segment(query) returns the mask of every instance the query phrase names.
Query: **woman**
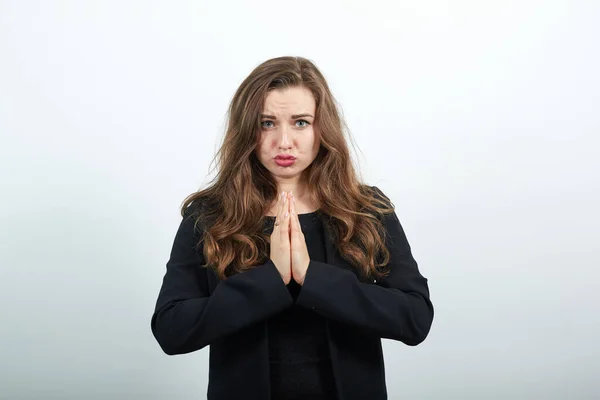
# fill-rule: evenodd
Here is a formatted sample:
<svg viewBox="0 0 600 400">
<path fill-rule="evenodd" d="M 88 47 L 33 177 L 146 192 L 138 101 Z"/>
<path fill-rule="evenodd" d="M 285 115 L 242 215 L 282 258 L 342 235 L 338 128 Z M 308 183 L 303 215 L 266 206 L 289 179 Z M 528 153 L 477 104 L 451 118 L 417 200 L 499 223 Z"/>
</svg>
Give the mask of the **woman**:
<svg viewBox="0 0 600 400">
<path fill-rule="evenodd" d="M 263 62 L 243 81 L 230 104 L 227 134 L 219 153 L 218 175 L 209 187 L 189 196 L 182 206 L 182 221 L 177 231 L 151 324 L 153 334 L 165 353 L 172 355 L 192 352 L 210 345 L 208 399 L 387 399 L 381 341 L 385 337 L 413 346 L 426 339 L 434 316 L 427 281 L 420 273 L 391 201 L 377 188 L 361 184 L 356 177 L 335 102 L 325 80 L 314 64 L 304 58 L 282 57 Z"/>
</svg>

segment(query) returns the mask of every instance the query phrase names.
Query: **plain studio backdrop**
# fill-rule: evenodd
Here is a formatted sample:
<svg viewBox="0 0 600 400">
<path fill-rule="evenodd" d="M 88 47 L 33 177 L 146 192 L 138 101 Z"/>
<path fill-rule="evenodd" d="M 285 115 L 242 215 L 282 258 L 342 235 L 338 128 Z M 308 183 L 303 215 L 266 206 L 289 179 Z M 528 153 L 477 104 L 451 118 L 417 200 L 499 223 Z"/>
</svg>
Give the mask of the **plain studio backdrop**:
<svg viewBox="0 0 600 400">
<path fill-rule="evenodd" d="M 436 314 L 429 338 L 417 348 L 386 340 L 384 346 L 390 399 L 593 399 L 600 391 L 599 211 L 600 201 L 600 4 L 596 1 L 308 1 L 291 3 L 259 1 L 0 1 L 0 267 L 0 399 L 205 399 L 209 349 L 173 358 L 163 354 L 151 333 L 150 320 L 180 217 L 182 199 L 208 181 L 212 158 L 222 137 L 227 105 L 239 83 L 263 60 L 281 55 L 299 55 L 312 59 L 324 73 L 349 125 L 364 179 L 392 197 L 424 276 L 428 277 Z"/>
</svg>

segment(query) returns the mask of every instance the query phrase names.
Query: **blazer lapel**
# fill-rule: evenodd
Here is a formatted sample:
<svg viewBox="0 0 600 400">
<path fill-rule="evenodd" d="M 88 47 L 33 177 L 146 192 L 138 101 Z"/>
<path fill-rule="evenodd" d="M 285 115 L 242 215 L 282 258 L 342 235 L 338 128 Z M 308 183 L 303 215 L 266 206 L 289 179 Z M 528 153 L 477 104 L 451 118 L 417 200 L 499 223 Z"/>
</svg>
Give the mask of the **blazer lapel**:
<svg viewBox="0 0 600 400">
<path fill-rule="evenodd" d="M 333 237 L 331 229 L 329 225 L 329 218 L 322 218 L 323 225 L 324 229 L 325 243 L 326 263 L 333 265 L 335 265 L 335 254 L 337 250 L 333 241 Z"/>
<path fill-rule="evenodd" d="M 341 257 L 339 252 L 334 242 L 333 237 L 332 230 L 329 224 L 329 217 L 322 218 L 323 223 L 325 240 L 325 247 L 326 263 L 328 264 L 346 269 L 356 273 L 355 269 L 351 265 L 350 263 Z"/>
<path fill-rule="evenodd" d="M 329 217 L 322 217 L 325 237 L 325 247 L 326 263 L 335 266 L 348 270 L 352 272 L 357 276 L 360 281 L 365 281 L 360 272 L 341 256 L 333 240 L 332 230 L 329 224 Z"/>
</svg>

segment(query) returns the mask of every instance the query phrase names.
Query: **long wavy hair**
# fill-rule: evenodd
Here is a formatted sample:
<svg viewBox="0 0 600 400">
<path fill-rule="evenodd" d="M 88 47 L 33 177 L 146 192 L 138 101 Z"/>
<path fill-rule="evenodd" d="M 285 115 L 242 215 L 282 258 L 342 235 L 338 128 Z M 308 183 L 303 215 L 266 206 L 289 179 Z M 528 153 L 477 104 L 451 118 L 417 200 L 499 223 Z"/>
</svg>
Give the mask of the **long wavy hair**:
<svg viewBox="0 0 600 400">
<path fill-rule="evenodd" d="M 221 280 L 267 261 L 270 238 L 264 231 L 264 219 L 277 195 L 277 185 L 270 173 L 259 161 L 255 152 L 258 144 L 260 131 L 260 116 L 268 91 L 293 87 L 305 87 L 311 91 L 316 101 L 315 132 L 320 143 L 320 148 L 315 160 L 302 174 L 306 180 L 310 198 L 318 204 L 333 235 L 333 240 L 341 256 L 354 266 L 363 277 L 380 277 L 387 273 L 385 267 L 389 261 L 389 252 L 385 244 L 385 233 L 382 216 L 393 211 L 393 203 L 379 191 L 359 182 L 344 134 L 346 130 L 335 100 L 322 73 L 310 60 L 300 57 L 278 57 L 266 61 L 255 68 L 239 86 L 229 106 L 227 126 L 223 142 L 215 157 L 217 174 L 207 187 L 188 196 L 181 207 L 181 216 L 192 215 L 203 228 L 197 249 L 202 248 L 207 267 L 213 268 Z"/>
</svg>

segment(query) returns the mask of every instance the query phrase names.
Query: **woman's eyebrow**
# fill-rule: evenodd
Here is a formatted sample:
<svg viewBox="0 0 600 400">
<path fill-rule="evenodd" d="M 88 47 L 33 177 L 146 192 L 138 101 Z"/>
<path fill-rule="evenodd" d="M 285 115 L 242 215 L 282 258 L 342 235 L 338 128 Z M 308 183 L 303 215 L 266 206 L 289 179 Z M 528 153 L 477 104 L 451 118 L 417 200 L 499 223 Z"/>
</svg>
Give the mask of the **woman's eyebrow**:
<svg viewBox="0 0 600 400">
<path fill-rule="evenodd" d="M 302 114 L 298 114 L 294 115 L 291 116 L 292 119 L 296 119 L 304 117 L 311 117 L 315 118 L 310 114 L 306 113 Z"/>
<path fill-rule="evenodd" d="M 303 114 L 296 114 L 291 116 L 291 119 L 296 119 L 304 117 L 310 117 L 314 118 L 311 114 L 305 113 Z M 260 118 L 266 118 L 275 120 L 278 119 L 274 116 L 270 115 L 261 114 Z"/>
</svg>

